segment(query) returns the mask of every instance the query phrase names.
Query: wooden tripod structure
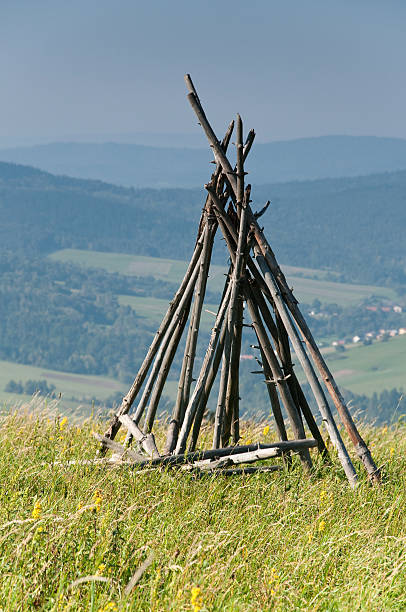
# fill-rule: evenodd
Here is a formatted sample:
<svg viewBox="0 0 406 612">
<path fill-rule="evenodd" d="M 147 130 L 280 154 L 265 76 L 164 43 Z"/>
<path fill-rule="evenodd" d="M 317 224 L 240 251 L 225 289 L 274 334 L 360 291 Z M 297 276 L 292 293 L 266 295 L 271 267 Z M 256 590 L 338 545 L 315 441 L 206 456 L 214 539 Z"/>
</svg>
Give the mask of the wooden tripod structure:
<svg viewBox="0 0 406 612">
<path fill-rule="evenodd" d="M 232 121 L 222 141 L 218 140 L 210 125 L 190 76 L 185 75 L 189 101 L 214 153 L 216 167 L 206 188 L 207 195 L 200 220 L 195 248 L 185 275 L 167 311 L 130 389 L 122 401 L 104 436 L 96 435 L 101 443 L 101 455 L 112 449 L 117 460 L 126 460 L 139 466 L 180 466 L 202 470 L 212 470 L 282 455 L 289 461 L 289 451 L 297 451 L 306 470 L 313 467 L 309 449 L 315 446 L 327 461 L 328 454 L 324 440 L 294 371 L 291 354 L 292 347 L 312 391 L 322 420 L 350 484 L 356 486 L 357 475 L 326 398 L 325 389 L 331 397 L 355 451 L 372 482 L 380 482 L 380 474 L 364 441 L 360 435 L 333 377 L 326 364 L 258 222 L 258 218 L 266 209 L 254 214 L 251 208 L 251 185 L 245 185 L 244 165 L 256 134 L 252 129 L 244 141 L 242 120 L 238 114 L 236 121 L 236 167 L 230 164 L 227 153 L 234 126 Z M 261 362 L 280 443 L 239 446 L 239 369 L 244 308 L 248 312 L 261 355 Z M 199 374 L 193 378 L 197 341 L 214 239 L 219 227 L 226 244 L 231 264 L 208 345 Z M 154 420 L 167 376 L 187 323 L 188 327 L 176 401 L 167 430 L 164 448 L 158 450 L 153 433 Z M 197 450 L 207 401 L 219 372 L 219 389 L 214 421 L 212 449 Z M 113 440 L 122 424 L 128 430 L 125 447 Z M 286 412 L 295 440 L 288 440 L 281 407 Z M 138 444 L 138 452 L 128 446 L 134 438 Z M 313 436 L 306 440 L 304 421 Z M 130 410 L 137 398 L 137 406 L 130 416 Z M 278 468 L 262 466 L 246 470 Z"/>
</svg>

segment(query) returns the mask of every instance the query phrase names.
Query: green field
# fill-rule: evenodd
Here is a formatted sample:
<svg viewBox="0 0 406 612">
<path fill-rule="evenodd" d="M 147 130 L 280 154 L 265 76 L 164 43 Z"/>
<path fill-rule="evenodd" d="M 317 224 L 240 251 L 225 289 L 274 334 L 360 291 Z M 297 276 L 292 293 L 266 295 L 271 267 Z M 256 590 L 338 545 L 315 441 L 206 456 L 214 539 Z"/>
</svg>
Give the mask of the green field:
<svg viewBox="0 0 406 612">
<path fill-rule="evenodd" d="M 26 365 L 18 364 L 6 361 L 0 361 L 0 401 L 5 402 L 8 404 L 23 401 L 30 401 L 32 397 L 5 392 L 4 389 L 7 383 L 12 380 L 25 382 L 29 380 L 46 380 L 49 385 L 53 384 L 56 388 L 56 394 L 61 393 L 61 409 L 66 408 L 70 410 L 75 410 L 78 406 L 78 402 L 71 399 L 72 397 L 81 398 L 84 402 L 93 397 L 102 400 L 118 391 L 124 391 L 125 385 L 115 380 L 99 376 L 89 376 L 66 372 L 57 371 Z M 84 411 L 88 410 L 88 405 L 84 407 Z"/>
<path fill-rule="evenodd" d="M 256 612 L 263 611 L 374 612 L 405 611 L 406 602 L 406 434 L 404 422 L 389 428 L 364 428 L 362 434 L 369 442 L 375 460 L 385 473 L 385 486 L 371 487 L 349 444 L 349 450 L 361 476 L 357 490 L 350 489 L 334 451 L 331 465 L 322 465 L 313 449 L 311 453 L 317 467 L 312 475 L 304 473 L 295 455 L 290 471 L 283 467 L 282 459 L 272 460 L 282 468 L 279 472 L 235 476 L 187 474 L 179 470 L 146 470 L 140 473 L 123 465 L 112 469 L 82 463 L 94 459 L 98 447 L 90 431 L 104 431 L 106 425 L 94 420 L 71 426 L 48 412 L 42 415 L 40 404 L 34 414 L 2 415 L 0 423 L 0 606 L 3 611 L 139 612 Z M 264 424 L 240 423 L 244 440 L 271 441 L 275 431 L 264 432 Z M 145 560 L 149 559 L 133 588 L 126 588 Z M 158 448 L 162 447 L 165 432 L 159 425 L 155 431 Z"/>
<path fill-rule="evenodd" d="M 102 268 L 109 272 L 139 276 L 152 276 L 157 279 L 175 283 L 179 283 L 186 268 L 186 263 L 182 261 L 143 256 L 70 249 L 54 252 L 50 257 L 56 261 L 69 262 L 93 268 Z M 303 302 L 310 303 L 316 298 L 325 303 L 336 303 L 343 306 L 355 305 L 369 296 L 374 295 L 391 299 L 395 298 L 395 292 L 388 288 L 365 285 L 354 285 L 324 280 L 327 271 L 286 266 L 282 266 L 290 286 L 293 286 L 296 297 Z M 225 267 L 213 265 L 210 270 L 208 288 L 213 291 L 218 291 L 222 289 L 224 282 Z"/>
<path fill-rule="evenodd" d="M 118 297 L 120 305 L 128 305 L 136 311 L 137 315 L 147 319 L 149 322 L 158 326 L 162 319 L 168 308 L 168 300 L 159 298 L 121 295 Z M 211 304 L 204 304 L 203 310 L 201 316 L 202 330 L 206 331 L 210 331 L 214 322 L 216 316 L 211 313 L 216 313 L 219 305 Z"/>
<path fill-rule="evenodd" d="M 370 396 L 375 392 L 380 392 L 385 389 L 402 388 L 406 391 L 406 335 L 392 338 L 386 342 L 376 342 L 369 346 L 353 345 L 344 353 L 328 352 L 326 359 L 339 385 L 349 389 L 353 392 Z"/>
</svg>

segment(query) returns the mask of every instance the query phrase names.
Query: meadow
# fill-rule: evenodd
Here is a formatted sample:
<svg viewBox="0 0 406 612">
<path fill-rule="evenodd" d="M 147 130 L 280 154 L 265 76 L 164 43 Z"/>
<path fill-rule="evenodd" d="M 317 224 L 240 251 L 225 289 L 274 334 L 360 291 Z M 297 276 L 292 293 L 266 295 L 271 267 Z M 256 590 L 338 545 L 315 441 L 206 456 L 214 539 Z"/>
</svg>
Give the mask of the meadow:
<svg viewBox="0 0 406 612">
<path fill-rule="evenodd" d="M 201 478 L 172 471 L 146 471 L 141 473 L 124 466 L 110 470 L 68 461 L 94 458 L 97 447 L 90 430 L 102 431 L 104 424 L 92 419 L 73 425 L 57 414 L 57 407 L 39 405 L 36 399 L 24 410 L 2 416 L 0 435 L 0 572 L 0 607 L 5 610 L 90 611 L 174 611 L 179 612 L 284 610 L 351 611 L 400 611 L 406 608 L 406 426 L 403 420 L 389 428 L 361 428 L 384 475 L 384 485 L 373 488 L 360 472 L 360 484 L 355 491 L 349 487 L 333 454 L 333 466 L 328 468 L 317 462 L 313 475 L 305 475 L 294 458 L 292 470 L 231 477 L 209 475 Z M 243 440 L 273 440 L 273 429 L 247 422 L 242 425 Z M 141 568 L 135 586 L 126 590 L 132 576 Z"/>
<path fill-rule="evenodd" d="M 375 392 L 380 392 L 385 389 L 398 388 L 406 389 L 406 335 L 391 338 L 385 342 L 378 342 L 365 346 L 361 344 L 350 345 L 345 352 L 328 351 L 326 355 L 327 360 L 339 385 L 349 389 L 353 392 L 371 396 Z"/>
<path fill-rule="evenodd" d="M 56 388 L 55 393 L 62 395 L 61 402 L 64 411 L 78 412 L 78 401 L 72 401 L 72 397 L 87 399 L 85 411 L 88 411 L 93 397 L 102 400 L 118 391 L 123 391 L 123 384 L 118 381 L 103 376 L 89 376 L 68 372 L 64 372 L 6 361 L 0 361 L 0 401 L 9 405 L 16 402 L 27 401 L 30 397 L 8 393 L 4 390 L 7 383 L 11 380 L 25 382 L 29 380 L 46 380 L 49 385 L 53 384 Z"/>
<path fill-rule="evenodd" d="M 159 280 L 176 283 L 182 279 L 186 266 L 186 262 L 177 260 L 143 256 L 72 249 L 64 249 L 54 253 L 49 257 L 55 261 L 68 262 L 93 268 L 101 268 L 109 272 L 138 276 L 151 276 Z M 356 305 L 370 296 L 375 295 L 383 298 L 394 299 L 396 294 L 391 288 L 369 285 L 353 284 L 334 282 L 326 279 L 328 272 L 322 270 L 281 265 L 290 286 L 293 286 L 296 297 L 301 301 L 307 303 L 312 303 L 315 298 L 325 303 L 334 303 L 344 306 Z M 221 291 L 224 283 L 224 275 L 227 269 L 223 266 L 213 265 L 210 269 L 208 288 L 213 291 Z"/>
</svg>

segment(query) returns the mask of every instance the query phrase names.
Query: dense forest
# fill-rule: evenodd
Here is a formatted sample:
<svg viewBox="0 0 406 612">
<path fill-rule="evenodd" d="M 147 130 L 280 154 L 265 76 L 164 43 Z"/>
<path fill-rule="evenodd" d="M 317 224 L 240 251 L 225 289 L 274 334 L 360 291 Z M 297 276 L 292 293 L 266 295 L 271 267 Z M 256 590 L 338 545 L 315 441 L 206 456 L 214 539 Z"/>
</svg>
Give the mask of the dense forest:
<svg viewBox="0 0 406 612">
<path fill-rule="evenodd" d="M 45 254 L 61 248 L 76 248 L 123 252 L 187 260 L 195 243 L 196 227 L 204 197 L 203 190 L 161 189 L 126 189 L 94 181 L 58 177 L 30 168 L 0 162 L 0 247 L 31 254 Z M 406 172 L 299 183 L 274 184 L 253 189 L 254 207 L 259 209 L 267 199 L 271 199 L 271 207 L 263 218 L 263 223 L 279 261 L 286 264 L 331 270 L 339 280 L 391 286 L 404 293 L 406 285 L 406 255 L 404 229 L 406 225 Z M 218 240 L 214 256 L 221 263 L 226 257 L 223 242 Z"/>
</svg>

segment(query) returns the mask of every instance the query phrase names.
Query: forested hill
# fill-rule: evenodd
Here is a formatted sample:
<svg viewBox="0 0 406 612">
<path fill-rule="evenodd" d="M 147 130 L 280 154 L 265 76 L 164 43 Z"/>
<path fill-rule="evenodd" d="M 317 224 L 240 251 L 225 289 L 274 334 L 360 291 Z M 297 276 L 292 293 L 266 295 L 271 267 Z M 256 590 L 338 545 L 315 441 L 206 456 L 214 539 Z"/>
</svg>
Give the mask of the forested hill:
<svg viewBox="0 0 406 612">
<path fill-rule="evenodd" d="M 62 248 L 76 248 L 123 252 L 184 259 L 189 256 L 194 244 L 196 230 L 195 225 L 199 217 L 204 199 L 204 191 L 197 189 L 128 189 L 100 182 L 54 176 L 28 167 L 0 163 L 0 248 L 39 254 Z M 285 264 L 330 269 L 340 274 L 342 279 L 401 287 L 406 285 L 406 171 L 361 177 L 287 183 L 253 187 L 254 207 L 261 208 L 266 199 L 271 199 L 272 204 L 262 221 L 279 260 Z"/>
<path fill-rule="evenodd" d="M 136 144 L 102 143 L 54 143 L 51 144 L 0 150 L 0 160 L 34 166 L 53 173 L 97 179 L 128 186 L 162 188 L 197 187 L 207 182 L 208 166 L 211 157 L 210 148 L 195 149 L 145 146 Z M 402 139 L 364 136 L 327 136 L 321 137 L 257 144 L 252 149 L 247 165 L 252 184 L 261 184 L 297 180 L 310 180 L 328 177 L 354 176 L 406 169 L 406 140 Z"/>
</svg>

